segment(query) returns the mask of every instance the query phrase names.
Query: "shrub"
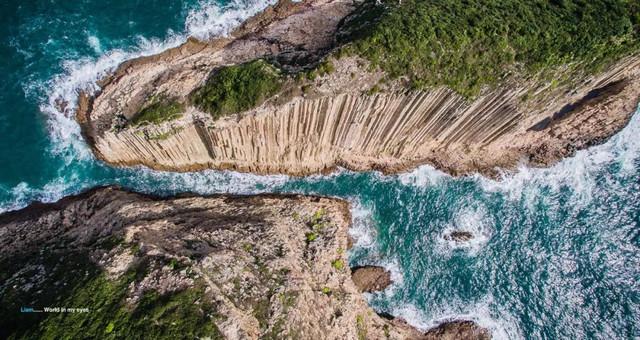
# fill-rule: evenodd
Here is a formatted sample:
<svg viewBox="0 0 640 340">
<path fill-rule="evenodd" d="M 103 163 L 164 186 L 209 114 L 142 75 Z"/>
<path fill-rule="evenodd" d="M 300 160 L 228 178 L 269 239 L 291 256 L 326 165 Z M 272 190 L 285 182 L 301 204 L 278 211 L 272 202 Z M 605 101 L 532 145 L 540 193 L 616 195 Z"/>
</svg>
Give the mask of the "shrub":
<svg viewBox="0 0 640 340">
<path fill-rule="evenodd" d="M 209 337 L 215 339 L 223 339 L 222 335 L 211 319 L 215 307 L 204 299 L 204 287 L 189 288 L 185 290 L 161 295 L 153 291 L 145 292 L 136 306 L 132 309 L 126 304 L 125 299 L 132 276 L 114 282 L 107 279 L 104 275 L 100 275 L 85 286 L 79 288 L 64 302 L 63 306 L 78 306 L 90 308 L 90 313 L 62 313 L 48 315 L 37 328 L 33 328 L 24 336 L 55 339 L 93 337 L 112 339 L 123 338 L 143 338 L 166 339 Z"/>
<path fill-rule="evenodd" d="M 475 96 L 483 85 L 493 85 L 509 72 L 525 72 L 532 74 L 572 63 L 580 64 L 589 71 L 596 70 L 625 54 L 638 50 L 640 37 L 639 24 L 640 5 L 636 1 L 618 0 L 528 0 L 420 0 L 386 1 L 366 0 L 357 11 L 343 22 L 338 39 L 341 44 L 353 42 L 346 47 L 348 53 L 357 54 L 369 60 L 374 67 L 380 67 L 392 77 L 407 76 L 415 88 L 445 85 L 467 96 Z"/>
<path fill-rule="evenodd" d="M 244 111 L 256 107 L 278 92 L 282 85 L 283 78 L 275 67 L 262 60 L 256 60 L 243 64 L 224 67 L 213 73 L 202 87 L 192 92 L 191 99 L 196 106 L 202 110 L 209 113 L 215 118 Z"/>
<path fill-rule="evenodd" d="M 343 270 L 345 265 L 343 260 L 341 259 L 337 259 L 333 261 L 332 260 L 331 264 L 333 268 L 339 271 Z"/>
<path fill-rule="evenodd" d="M 131 123 L 135 126 L 147 124 L 158 124 L 167 121 L 173 120 L 181 117 L 184 110 L 184 105 L 174 98 L 168 98 L 164 96 L 152 98 L 149 104 L 145 107 L 137 114 L 132 118 Z"/>
<path fill-rule="evenodd" d="M 311 242 L 315 241 L 318 237 L 319 235 L 315 232 L 310 232 L 305 234 L 307 243 L 308 242 Z"/>
</svg>

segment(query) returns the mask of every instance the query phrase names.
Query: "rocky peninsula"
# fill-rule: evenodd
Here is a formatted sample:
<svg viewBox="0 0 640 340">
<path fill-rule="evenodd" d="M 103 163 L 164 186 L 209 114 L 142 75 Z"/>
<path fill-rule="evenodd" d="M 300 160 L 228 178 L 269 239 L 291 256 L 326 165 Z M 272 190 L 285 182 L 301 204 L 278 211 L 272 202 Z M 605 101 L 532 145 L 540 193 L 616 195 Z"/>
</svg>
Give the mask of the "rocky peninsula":
<svg viewBox="0 0 640 340">
<path fill-rule="evenodd" d="M 402 51 L 392 43 L 411 43 L 401 35 L 414 26 L 393 32 L 393 15 L 404 16 L 419 10 L 424 4 L 386 2 L 334 0 L 282 1 L 266 9 L 225 37 L 206 41 L 193 40 L 157 55 L 127 61 L 101 83 L 98 93 L 81 95 L 76 115 L 86 138 L 98 158 L 117 166 L 141 165 L 170 171 L 190 171 L 211 168 L 248 172 L 302 175 L 331 171 L 335 167 L 396 173 L 427 163 L 454 175 L 478 172 L 493 176 L 498 168 L 511 169 L 523 161 L 533 166 L 546 166 L 581 149 L 602 142 L 625 126 L 637 107 L 640 96 L 640 58 L 636 25 L 621 21 L 619 26 L 595 27 L 604 33 L 586 32 L 589 42 L 563 45 L 561 38 L 580 38 L 576 32 L 581 23 L 544 34 L 558 36 L 537 42 L 538 35 L 514 34 L 512 26 L 503 27 L 506 41 L 480 35 L 477 40 L 487 40 L 487 47 L 468 45 L 464 36 L 454 41 L 458 50 L 432 48 L 433 52 L 418 54 L 420 46 Z M 548 15 L 562 24 L 568 21 L 559 7 L 531 18 Z M 541 47 L 529 50 L 524 38 L 539 43 Z M 386 35 L 397 35 L 392 42 L 380 42 Z M 513 10 L 531 11 L 527 4 Z M 583 10 L 598 11 L 597 5 Z M 373 33 L 362 28 L 373 27 Z"/>
<path fill-rule="evenodd" d="M 381 290 L 390 284 L 388 274 L 380 267 L 353 268 L 358 286 L 352 281 L 346 255 L 350 217 L 348 204 L 340 199 L 295 195 L 262 195 L 246 196 L 218 195 L 203 197 L 185 194 L 167 199 L 130 192 L 114 187 L 104 187 L 66 198 L 54 204 L 35 203 L 24 209 L 0 215 L 0 314 L 0 338 L 115 338 L 306 339 L 489 339 L 489 333 L 471 322 L 453 321 L 424 333 L 409 326 L 401 320 L 379 316 L 368 306 L 361 292 Z M 34 311 L 18 313 L 21 308 Z"/>
</svg>

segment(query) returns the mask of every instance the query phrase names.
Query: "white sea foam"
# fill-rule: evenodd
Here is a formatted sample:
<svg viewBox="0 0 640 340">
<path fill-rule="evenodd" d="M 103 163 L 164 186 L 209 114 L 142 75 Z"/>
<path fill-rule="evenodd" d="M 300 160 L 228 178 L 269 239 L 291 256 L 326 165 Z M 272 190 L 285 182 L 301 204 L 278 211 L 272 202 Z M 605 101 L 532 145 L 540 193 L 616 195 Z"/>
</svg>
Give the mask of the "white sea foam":
<svg viewBox="0 0 640 340">
<path fill-rule="evenodd" d="M 573 204 L 586 204 L 591 200 L 596 182 L 596 176 L 605 166 L 613 164 L 619 165 L 624 175 L 634 175 L 637 171 L 635 164 L 640 155 L 640 141 L 637 137 L 640 133 L 640 107 L 627 126 L 620 132 L 609 139 L 606 143 L 576 152 L 574 156 L 567 158 L 548 168 L 534 168 L 524 165 L 519 166 L 516 171 L 508 172 L 502 172 L 498 179 L 491 179 L 478 174 L 470 176 L 479 183 L 483 190 L 489 193 L 494 192 L 504 193 L 509 198 L 515 200 L 524 198 L 532 204 L 532 199 L 538 195 L 541 189 L 546 188 L 555 193 L 567 187 L 573 191 Z M 452 177 L 430 166 L 422 166 L 408 173 L 397 175 L 398 180 L 405 185 L 412 185 L 418 187 L 431 186 L 441 184 L 443 179 Z"/>
<path fill-rule="evenodd" d="M 166 40 L 138 38 L 138 46 L 130 51 L 112 50 L 95 59 L 87 57 L 76 60 L 71 60 L 63 62 L 64 73 L 56 76 L 44 85 L 49 94 L 47 100 L 40 105 L 41 111 L 48 115 L 48 123 L 52 144 L 51 152 L 58 155 L 63 155 L 68 163 L 78 159 L 87 159 L 91 157 L 91 153 L 82 139 L 79 126 L 75 120 L 73 108 L 77 105 L 78 92 L 82 89 L 91 93 L 98 89 L 96 82 L 105 76 L 122 62 L 132 58 L 158 53 L 170 47 L 176 46 L 181 43 L 184 39 L 178 35 L 170 34 Z M 68 110 L 61 111 L 59 105 L 62 101 L 66 103 Z"/>
<path fill-rule="evenodd" d="M 226 171 L 205 170 L 199 172 L 177 173 L 157 171 L 142 167 L 131 168 L 131 178 L 135 180 L 135 189 L 148 192 L 158 192 L 161 185 L 161 191 L 168 193 L 175 193 L 188 191 L 201 194 L 224 193 L 247 194 L 273 191 L 274 188 L 283 184 L 290 179 L 284 175 L 272 175 L 266 176 Z"/>
<path fill-rule="evenodd" d="M 405 185 L 411 185 L 421 187 L 439 185 L 445 178 L 452 178 L 450 176 L 441 171 L 440 171 L 429 165 L 423 165 L 410 172 L 401 174 L 397 176 L 400 182 Z"/>
<path fill-rule="evenodd" d="M 68 60 L 63 63 L 64 72 L 44 84 L 37 85 L 45 89 L 49 96 L 40 106 L 41 111 L 48 115 L 48 123 L 52 144 L 51 152 L 60 155 L 64 155 L 70 162 L 76 159 L 86 159 L 92 156 L 82 140 L 80 133 L 80 129 L 73 116 L 73 109 L 77 104 L 78 90 L 84 90 L 91 93 L 97 90 L 96 82 L 112 71 L 121 63 L 130 59 L 159 53 L 169 48 L 177 46 L 185 41 L 188 36 L 196 36 L 202 38 L 207 38 L 220 35 L 225 35 L 244 20 L 271 4 L 274 0 L 258 0 L 242 1 L 236 0 L 222 7 L 214 1 L 202 1 L 199 7 L 189 12 L 185 25 L 185 33 L 177 34 L 169 30 L 165 39 L 149 39 L 139 36 L 137 45 L 127 50 L 118 49 L 107 51 L 97 58 L 86 57 L 74 60 Z M 102 50 L 99 39 L 91 34 L 88 38 L 88 44 L 97 51 Z M 68 110 L 62 113 L 59 108 L 59 102 L 66 102 Z"/>
<path fill-rule="evenodd" d="M 102 47 L 99 38 L 93 35 L 89 35 L 87 39 L 87 42 L 89 46 L 93 49 L 95 53 L 100 54 L 102 53 Z"/>
<path fill-rule="evenodd" d="M 82 138 L 80 128 L 74 118 L 74 110 L 77 104 L 78 94 L 81 90 L 92 93 L 98 89 L 97 82 L 124 61 L 138 57 L 156 54 L 183 43 L 189 35 L 204 38 L 227 34 L 245 19 L 272 4 L 275 0 L 253 0 L 243 1 L 235 0 L 221 7 L 215 0 L 200 1 L 200 5 L 190 11 L 185 22 L 185 32 L 180 35 L 168 29 L 165 39 L 148 39 L 139 35 L 137 44 L 126 50 L 118 49 L 106 51 L 96 58 L 88 56 L 64 61 L 62 65 L 64 71 L 45 82 L 33 82 L 25 83 L 25 91 L 29 93 L 38 92 L 47 94 L 40 104 L 40 110 L 47 115 L 47 125 L 51 142 L 48 150 L 54 157 L 63 159 L 65 164 L 60 170 L 59 177 L 40 188 L 35 188 L 26 183 L 22 183 L 11 189 L 6 190 L 13 199 L 8 203 L 0 207 L 0 211 L 17 209 L 35 199 L 46 202 L 54 201 L 80 188 L 99 184 L 90 179 L 79 180 L 79 176 L 69 176 L 80 168 L 89 167 L 96 161 Z M 156 180 L 147 183 L 157 183 L 158 178 L 163 178 L 169 189 L 177 191 L 187 190 L 204 193 L 229 191 L 234 192 L 248 192 L 264 179 L 257 176 L 235 174 L 228 172 L 217 174 L 213 172 L 205 172 L 197 174 L 173 174 L 138 169 L 134 170 L 141 176 Z M 102 46 L 98 37 L 92 34 L 87 36 L 87 43 L 97 52 L 102 52 Z M 265 177 L 263 182 L 279 182 L 281 178 Z M 144 187 L 144 180 L 140 186 Z"/>
<path fill-rule="evenodd" d="M 45 202 L 53 202 L 58 200 L 65 196 L 70 187 L 67 182 L 62 178 L 55 179 L 41 188 L 34 188 L 25 182 L 21 182 L 10 190 L 10 194 L 13 199 L 7 203 L 0 204 L 0 213 L 13 210 L 19 209 L 27 205 L 36 197 L 38 201 Z"/>
<path fill-rule="evenodd" d="M 473 207 L 469 206 L 465 206 L 455 212 L 453 219 L 445 226 L 438 240 L 440 251 L 445 253 L 449 253 L 455 249 L 462 249 L 467 250 L 468 254 L 473 255 L 477 255 L 490 238 L 492 233 L 491 227 L 494 223 L 491 216 L 484 207 L 480 206 Z M 446 237 L 455 231 L 472 233 L 472 239 L 468 241 L 457 241 Z"/>
<path fill-rule="evenodd" d="M 515 174 L 504 174 L 500 180 L 493 180 L 480 176 L 476 176 L 479 182 L 485 190 L 502 192 L 514 199 L 520 198 L 524 195 L 535 195 L 540 188 L 547 188 L 556 193 L 563 188 L 568 188 L 572 190 L 574 199 L 572 203 L 577 204 L 585 204 L 591 200 L 596 183 L 596 178 L 606 165 L 620 165 L 624 175 L 633 175 L 637 171 L 634 163 L 638 158 L 640 151 L 640 142 L 637 137 L 640 133 L 640 115 L 637 111 L 623 130 L 609 139 L 606 143 L 579 151 L 572 157 L 567 158 L 548 168 L 532 168 L 521 166 Z"/>
<path fill-rule="evenodd" d="M 186 22 L 186 30 L 189 35 L 202 39 L 207 39 L 216 36 L 224 36 L 230 33 L 231 30 L 236 27 L 249 17 L 254 15 L 269 5 L 277 3 L 277 0 L 251 0 L 247 1 L 233 0 L 227 5 L 222 7 L 215 3 L 210 1 L 201 1 L 198 11 L 191 11 L 188 16 Z"/>
<path fill-rule="evenodd" d="M 499 340 L 521 339 L 524 338 L 516 325 L 515 321 L 506 313 L 490 307 L 492 299 L 488 297 L 477 303 L 469 306 L 459 301 L 452 301 L 444 307 L 432 306 L 431 305 L 428 312 L 422 310 L 409 303 L 405 303 L 399 304 L 392 308 L 391 314 L 407 321 L 407 323 L 421 330 L 426 330 L 437 326 L 444 322 L 456 320 L 470 320 L 475 322 L 482 327 L 488 329 L 491 333 L 492 339 Z"/>
<path fill-rule="evenodd" d="M 354 239 L 355 243 L 354 246 L 360 248 L 372 248 L 376 246 L 376 230 L 374 225 L 372 209 L 363 205 L 358 199 L 351 199 L 351 209 L 352 225 L 349 231 L 350 236 Z"/>
<path fill-rule="evenodd" d="M 119 179 L 122 185 L 133 188 L 137 191 L 150 193 L 169 194 L 184 192 L 191 192 L 201 194 L 226 193 L 241 194 L 249 194 L 265 192 L 271 192 L 289 180 L 289 176 L 279 175 L 264 176 L 227 171 L 204 170 L 200 172 L 176 173 L 157 171 L 142 167 L 134 167 L 124 171 Z M 0 206 L 0 213 L 21 208 L 35 200 L 43 202 L 54 202 L 83 188 L 87 188 L 108 183 L 102 183 L 92 178 L 85 178 L 80 174 L 87 169 L 78 168 L 66 173 L 61 173 L 53 180 L 40 188 L 31 187 L 28 183 L 23 182 L 8 191 L 12 198 L 11 202 Z"/>
</svg>

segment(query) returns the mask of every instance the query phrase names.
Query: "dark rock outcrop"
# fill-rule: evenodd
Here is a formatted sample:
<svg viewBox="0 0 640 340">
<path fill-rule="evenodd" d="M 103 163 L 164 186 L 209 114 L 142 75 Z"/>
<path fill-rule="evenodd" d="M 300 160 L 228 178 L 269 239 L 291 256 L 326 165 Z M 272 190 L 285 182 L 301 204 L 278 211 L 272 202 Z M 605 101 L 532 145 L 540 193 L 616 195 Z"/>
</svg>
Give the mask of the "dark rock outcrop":
<svg viewBox="0 0 640 340">
<path fill-rule="evenodd" d="M 461 242 L 465 242 L 470 240 L 473 239 L 473 235 L 471 232 L 465 231 L 456 230 L 444 236 L 445 239 L 450 241 Z"/>
<path fill-rule="evenodd" d="M 486 329 L 479 326 L 475 322 L 464 320 L 457 320 L 455 321 L 445 322 L 436 327 L 431 329 L 424 334 L 423 340 L 487 340 L 491 339 L 490 332 Z"/>
</svg>

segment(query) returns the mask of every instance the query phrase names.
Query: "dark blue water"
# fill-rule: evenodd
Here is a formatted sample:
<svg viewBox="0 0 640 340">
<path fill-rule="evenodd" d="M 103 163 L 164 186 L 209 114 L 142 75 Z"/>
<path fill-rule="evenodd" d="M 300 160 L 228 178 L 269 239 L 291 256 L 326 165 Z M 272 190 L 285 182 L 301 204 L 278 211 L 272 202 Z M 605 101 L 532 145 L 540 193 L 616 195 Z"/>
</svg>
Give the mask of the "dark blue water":
<svg viewBox="0 0 640 340">
<path fill-rule="evenodd" d="M 478 176 L 454 179 L 426 166 L 401 176 L 346 172 L 300 179 L 210 171 L 181 174 L 164 173 L 141 168 L 115 170 L 96 161 L 83 143 L 70 113 L 60 113 L 54 105 L 57 98 L 75 102 L 77 89 L 93 89 L 96 80 L 122 61 L 138 55 L 155 53 L 184 41 L 187 35 L 207 36 L 223 33 L 239 21 L 267 4 L 263 2 L 165 1 L 28 1 L 4 0 L 0 8 L 0 210 L 18 209 L 35 200 L 51 201 L 96 185 L 118 184 L 141 191 L 168 194 L 182 191 L 211 192 L 307 192 L 343 197 L 353 202 L 355 247 L 352 253 L 352 263 L 379 263 L 392 270 L 396 284 L 384 293 L 368 296 L 375 308 L 406 318 L 414 325 L 426 328 L 444 319 L 462 317 L 473 319 L 492 329 L 496 338 L 558 339 L 563 338 L 640 338 L 640 192 L 640 117 L 637 113 L 628 127 L 605 144 L 583 151 L 549 169 L 523 168 L 497 182 Z M 464 246 L 444 240 L 443 235 L 455 229 L 470 231 L 476 238 Z"/>
</svg>

